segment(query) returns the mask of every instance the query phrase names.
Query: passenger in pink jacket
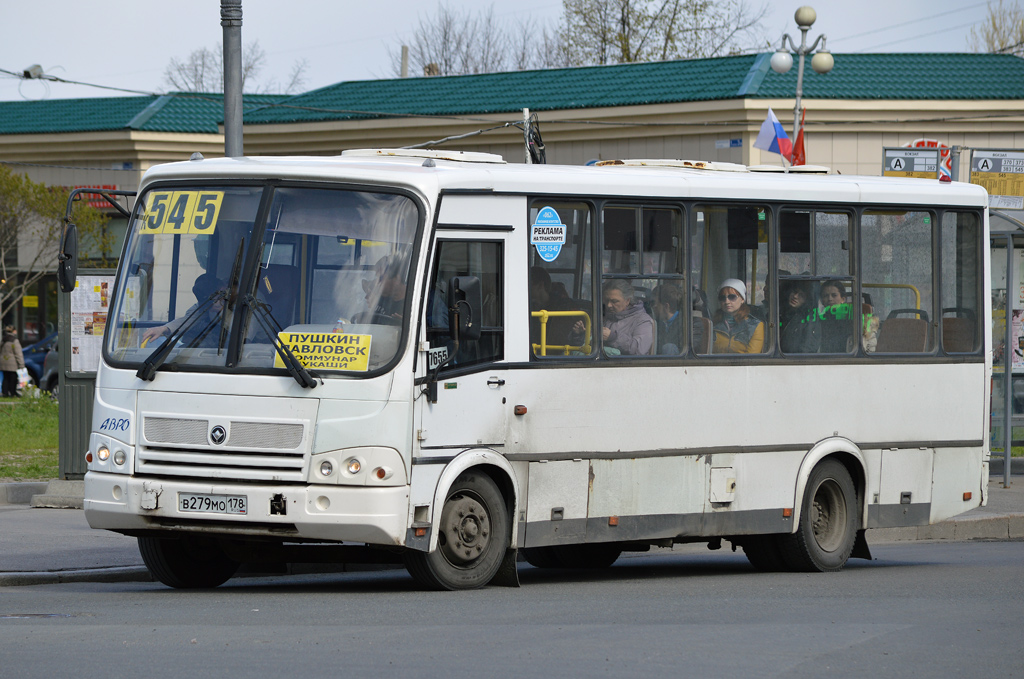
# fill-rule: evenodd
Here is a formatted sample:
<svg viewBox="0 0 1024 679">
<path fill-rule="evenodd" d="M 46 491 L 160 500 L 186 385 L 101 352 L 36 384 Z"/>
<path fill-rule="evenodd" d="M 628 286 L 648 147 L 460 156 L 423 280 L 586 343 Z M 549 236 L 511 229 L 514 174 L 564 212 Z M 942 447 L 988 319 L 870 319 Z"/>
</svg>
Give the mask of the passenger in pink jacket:
<svg viewBox="0 0 1024 679">
<path fill-rule="evenodd" d="M 609 355 L 651 355 L 654 339 L 654 321 L 644 308 L 642 301 L 634 297 L 634 290 L 628 281 L 621 279 L 614 279 L 606 282 L 603 287 L 604 311 L 602 325 L 603 346 Z M 578 337 L 582 337 L 584 326 L 580 320 L 574 327 L 574 332 Z"/>
</svg>

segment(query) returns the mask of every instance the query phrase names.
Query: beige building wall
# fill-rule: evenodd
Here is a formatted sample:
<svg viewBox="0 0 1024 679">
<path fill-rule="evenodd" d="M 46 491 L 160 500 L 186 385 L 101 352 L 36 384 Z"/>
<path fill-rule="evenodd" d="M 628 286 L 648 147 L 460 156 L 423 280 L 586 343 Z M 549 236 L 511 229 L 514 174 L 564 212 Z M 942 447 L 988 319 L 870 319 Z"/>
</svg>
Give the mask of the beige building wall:
<svg viewBox="0 0 1024 679">
<path fill-rule="evenodd" d="M 793 99 L 767 100 L 746 99 L 582 110 L 539 112 L 540 127 L 549 163 L 577 165 L 593 159 L 656 158 L 691 159 L 759 165 L 781 165 L 781 156 L 752 147 L 770 106 L 792 136 Z M 947 101 L 803 100 L 808 111 L 805 131 L 807 164 L 824 165 L 844 174 L 880 175 L 884 146 L 899 146 L 925 137 L 952 146 L 983 148 L 1024 148 L 1024 107 L 1018 101 Z M 443 119 L 401 119 L 342 121 L 288 125 L 246 125 L 244 146 L 248 155 L 336 155 L 348 148 L 397 148 L 518 121 L 514 114 L 475 116 L 472 122 Z M 509 127 L 445 143 L 437 148 L 495 153 L 516 164 L 526 161 L 521 129 Z M 730 139 L 740 139 L 739 149 L 727 146 Z"/>
</svg>

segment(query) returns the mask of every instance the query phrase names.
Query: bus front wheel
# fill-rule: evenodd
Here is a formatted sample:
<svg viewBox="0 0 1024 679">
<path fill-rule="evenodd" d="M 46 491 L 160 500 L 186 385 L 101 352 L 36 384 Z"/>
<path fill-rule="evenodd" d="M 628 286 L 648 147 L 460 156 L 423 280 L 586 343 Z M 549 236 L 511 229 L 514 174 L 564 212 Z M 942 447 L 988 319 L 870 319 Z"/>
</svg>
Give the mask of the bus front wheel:
<svg viewBox="0 0 1024 679">
<path fill-rule="evenodd" d="M 165 585 L 176 588 L 214 588 L 226 582 L 237 570 L 240 564 L 224 554 L 218 539 L 191 535 L 172 538 L 154 537 L 138 537 L 138 543 L 140 552 L 145 564 L 154 577 Z"/>
<path fill-rule="evenodd" d="M 847 469 L 837 460 L 828 459 L 823 461 L 812 470 L 805 489 L 799 526 L 794 534 L 781 536 L 779 544 L 783 556 L 791 570 L 803 572 L 832 572 L 840 570 L 850 557 L 854 546 L 857 530 L 857 496 L 853 481 Z"/>
<path fill-rule="evenodd" d="M 488 475 L 471 470 L 460 475 L 452 485 L 441 511 L 437 549 L 429 553 L 408 550 L 405 558 L 406 568 L 415 580 L 425 587 L 441 590 L 474 589 L 486 586 L 497 572 L 509 544 L 510 524 L 505 502 L 497 486 Z"/>
</svg>

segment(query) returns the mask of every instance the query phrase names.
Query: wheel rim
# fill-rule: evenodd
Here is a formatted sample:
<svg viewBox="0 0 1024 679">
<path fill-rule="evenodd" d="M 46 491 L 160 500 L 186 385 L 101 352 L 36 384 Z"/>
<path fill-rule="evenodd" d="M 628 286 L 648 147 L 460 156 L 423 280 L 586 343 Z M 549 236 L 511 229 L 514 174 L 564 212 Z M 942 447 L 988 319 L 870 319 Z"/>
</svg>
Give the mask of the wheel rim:
<svg viewBox="0 0 1024 679">
<path fill-rule="evenodd" d="M 439 539 L 440 551 L 452 565 L 462 568 L 469 567 L 487 552 L 491 534 L 490 520 L 486 507 L 479 498 L 468 494 L 451 496 L 443 508 L 441 521 L 442 529 Z"/>
<path fill-rule="evenodd" d="M 826 479 L 816 489 L 811 509 L 812 526 L 815 539 L 819 547 L 825 552 L 834 552 L 844 543 L 847 520 L 847 510 L 844 493 L 838 483 L 832 479 Z"/>
</svg>

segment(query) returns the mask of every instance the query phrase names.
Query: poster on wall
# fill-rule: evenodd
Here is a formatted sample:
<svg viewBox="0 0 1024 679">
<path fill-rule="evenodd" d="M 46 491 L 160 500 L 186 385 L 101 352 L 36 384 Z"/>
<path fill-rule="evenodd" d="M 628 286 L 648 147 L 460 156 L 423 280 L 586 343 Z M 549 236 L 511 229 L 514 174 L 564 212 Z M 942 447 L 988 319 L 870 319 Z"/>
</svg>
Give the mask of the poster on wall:
<svg viewBox="0 0 1024 679">
<path fill-rule="evenodd" d="M 970 182 L 984 187 L 989 193 L 989 206 L 993 208 L 1014 209 L 1024 209 L 1024 151 L 1016 150 L 993 150 L 977 149 L 972 151 Z"/>
<path fill-rule="evenodd" d="M 1020 310 L 1013 310 L 1012 315 L 1011 337 L 1012 357 L 1012 370 L 1014 374 L 1024 373 L 1024 333 L 1021 332 L 1024 327 L 1024 311 Z"/>
<path fill-rule="evenodd" d="M 114 282 L 114 276 L 83 276 L 77 278 L 75 289 L 71 292 L 71 371 L 76 372 L 95 372 L 98 368 L 101 356 L 103 335 L 106 324 L 109 304 Z"/>
</svg>

